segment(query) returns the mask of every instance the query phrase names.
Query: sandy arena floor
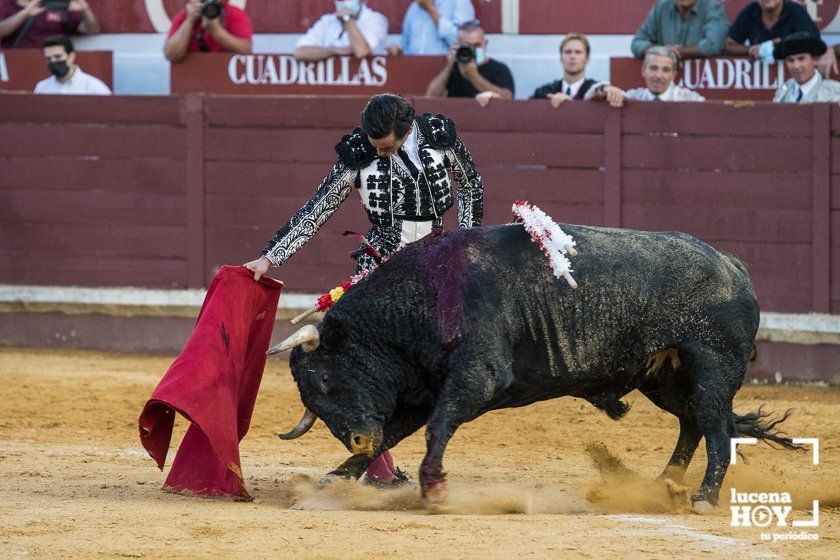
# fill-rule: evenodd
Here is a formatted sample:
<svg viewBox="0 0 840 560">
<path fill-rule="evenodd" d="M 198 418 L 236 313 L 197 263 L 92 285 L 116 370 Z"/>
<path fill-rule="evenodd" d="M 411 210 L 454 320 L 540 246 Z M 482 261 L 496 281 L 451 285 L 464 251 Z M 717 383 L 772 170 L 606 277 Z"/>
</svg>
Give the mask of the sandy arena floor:
<svg viewBox="0 0 840 560">
<path fill-rule="evenodd" d="M 242 465 L 254 503 L 213 501 L 161 493 L 164 477 L 138 443 L 137 416 L 173 357 L 142 357 L 83 352 L 0 349 L 0 558 L 386 558 L 510 560 L 516 558 L 840 558 L 840 389 L 812 387 L 745 387 L 738 396 L 736 409 L 746 412 L 767 401 L 775 410 L 798 409 L 786 425 L 791 436 L 821 438 L 820 466 L 810 465 L 811 454 L 776 451 L 763 446 L 747 450 L 750 463 L 731 466 L 718 512 L 705 518 L 693 514 L 655 479 L 669 457 L 677 434 L 677 421 L 636 393 L 628 397 L 635 405 L 624 419 L 615 423 L 583 401 L 567 398 L 487 415 L 458 431 L 444 458 L 451 490 L 448 506 L 432 512 L 422 508 L 416 487 L 382 492 L 359 484 L 338 484 L 320 491 L 311 484 L 346 457 L 346 452 L 320 422 L 305 438 L 283 443 L 274 435 L 298 422 L 302 408 L 285 362 L 272 362 L 266 372 L 250 432 L 242 446 Z M 761 532 L 784 534 L 804 529 L 730 527 L 729 486 L 742 491 L 790 491 L 794 501 L 793 519 L 806 519 L 812 498 L 821 500 L 819 528 L 805 530 L 819 535 L 819 541 L 762 541 Z M 395 449 L 397 462 L 414 477 L 425 447 L 419 432 Z M 701 450 L 688 473 L 693 491 L 706 464 Z M 614 469 L 597 469 L 592 455 Z M 173 442 L 179 442 L 185 422 L 181 421 Z M 633 472 L 614 468 L 619 461 Z M 604 444 L 585 451 L 594 441 Z"/>
</svg>

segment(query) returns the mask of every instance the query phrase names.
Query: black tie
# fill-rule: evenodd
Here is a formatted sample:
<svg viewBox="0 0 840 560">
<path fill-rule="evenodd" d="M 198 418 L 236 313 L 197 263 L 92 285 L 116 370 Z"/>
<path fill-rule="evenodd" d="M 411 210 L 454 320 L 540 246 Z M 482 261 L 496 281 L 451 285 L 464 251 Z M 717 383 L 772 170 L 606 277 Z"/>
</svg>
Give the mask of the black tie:
<svg viewBox="0 0 840 560">
<path fill-rule="evenodd" d="M 401 147 L 397 150 L 397 153 L 403 163 L 409 171 L 412 177 L 416 181 L 419 175 L 419 170 L 411 160 L 408 155 L 406 151 Z"/>
<path fill-rule="evenodd" d="M 568 85 L 567 84 L 566 91 L 566 95 L 571 96 L 571 87 Z"/>
<path fill-rule="evenodd" d="M 803 92 L 801 88 L 802 87 L 798 87 L 798 93 L 796 99 L 796 103 L 802 102 L 801 101 L 803 97 Z"/>
</svg>

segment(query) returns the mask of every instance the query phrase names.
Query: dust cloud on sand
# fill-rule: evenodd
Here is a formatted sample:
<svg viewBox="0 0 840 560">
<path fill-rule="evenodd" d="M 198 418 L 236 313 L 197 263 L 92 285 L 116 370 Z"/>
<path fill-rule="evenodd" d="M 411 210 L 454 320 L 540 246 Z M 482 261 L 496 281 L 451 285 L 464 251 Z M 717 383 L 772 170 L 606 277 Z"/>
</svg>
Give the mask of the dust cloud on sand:
<svg viewBox="0 0 840 560">
<path fill-rule="evenodd" d="M 534 488 L 509 484 L 472 484 L 460 482 L 448 485 L 447 499 L 439 503 L 427 504 L 420 496 L 419 488 L 415 483 L 392 489 L 381 489 L 354 481 L 339 479 L 324 485 L 318 483 L 307 476 L 300 475 L 291 479 L 293 509 L 327 511 L 351 510 L 358 511 L 414 511 L 432 514 L 489 515 L 524 514 L 562 514 L 583 513 L 592 511 L 581 498 L 573 496 L 559 488 Z"/>
<path fill-rule="evenodd" d="M 686 513 L 690 511 L 690 499 L 691 491 L 689 487 L 669 479 L 648 479 L 630 469 L 601 442 L 594 442 L 586 444 L 586 452 L 595 465 L 601 477 L 599 482 L 588 485 L 587 498 L 593 505 L 606 512 L 613 513 Z"/>
</svg>

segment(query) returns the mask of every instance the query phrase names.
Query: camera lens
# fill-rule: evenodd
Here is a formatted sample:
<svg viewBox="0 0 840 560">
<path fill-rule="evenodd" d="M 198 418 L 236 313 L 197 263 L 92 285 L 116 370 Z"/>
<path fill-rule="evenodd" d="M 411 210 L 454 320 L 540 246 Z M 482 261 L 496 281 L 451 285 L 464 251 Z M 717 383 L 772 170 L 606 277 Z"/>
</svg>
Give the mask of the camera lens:
<svg viewBox="0 0 840 560">
<path fill-rule="evenodd" d="M 204 18 L 211 19 L 215 19 L 221 16 L 222 11 L 222 7 L 218 0 L 204 0 L 202 10 L 202 14 Z"/>
<path fill-rule="evenodd" d="M 463 45 L 457 49 L 456 54 L 456 59 L 459 63 L 464 64 L 470 63 L 474 60 L 475 56 L 474 51 L 471 46 Z"/>
</svg>

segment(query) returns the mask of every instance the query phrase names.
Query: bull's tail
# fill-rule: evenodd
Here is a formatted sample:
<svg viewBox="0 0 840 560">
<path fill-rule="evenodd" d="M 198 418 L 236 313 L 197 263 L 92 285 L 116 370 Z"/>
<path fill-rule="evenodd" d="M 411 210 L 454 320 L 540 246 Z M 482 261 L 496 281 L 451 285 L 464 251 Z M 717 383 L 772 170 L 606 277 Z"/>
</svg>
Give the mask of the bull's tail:
<svg viewBox="0 0 840 560">
<path fill-rule="evenodd" d="M 761 405 L 758 410 L 742 415 L 734 414 L 735 424 L 738 437 L 750 437 L 763 441 L 768 445 L 776 449 L 802 450 L 803 446 L 795 443 L 782 431 L 775 428 L 789 418 L 794 409 L 789 409 L 783 413 L 781 417 L 777 417 L 771 412 L 764 412 L 764 405 Z M 743 454 L 739 450 L 738 454 L 743 458 Z"/>
</svg>

